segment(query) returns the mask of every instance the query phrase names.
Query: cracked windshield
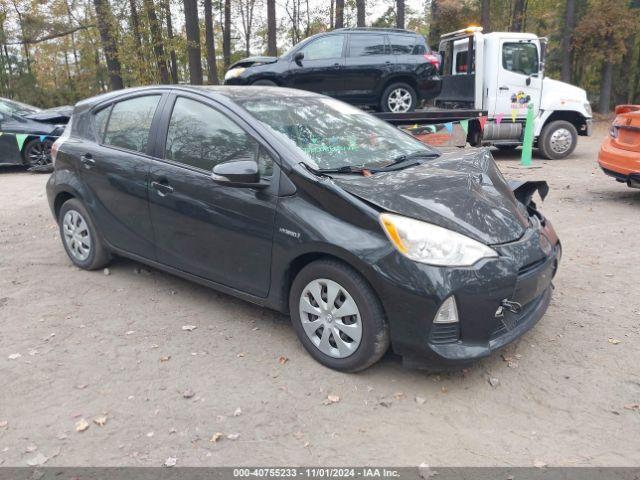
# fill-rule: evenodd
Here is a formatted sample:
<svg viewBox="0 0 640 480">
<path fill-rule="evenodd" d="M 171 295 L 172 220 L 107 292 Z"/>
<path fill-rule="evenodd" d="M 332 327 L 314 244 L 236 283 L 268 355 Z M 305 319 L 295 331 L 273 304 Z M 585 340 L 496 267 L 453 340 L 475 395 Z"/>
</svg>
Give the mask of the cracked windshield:
<svg viewBox="0 0 640 480">
<path fill-rule="evenodd" d="M 333 99 L 303 97 L 305 98 L 276 98 L 254 99 L 241 102 L 242 106 L 259 120 L 294 143 L 299 150 L 303 152 L 306 164 L 315 169 L 334 169 L 344 167 L 380 167 L 388 164 L 401 155 L 432 154 L 434 150 L 394 127 L 349 105 Z"/>
</svg>

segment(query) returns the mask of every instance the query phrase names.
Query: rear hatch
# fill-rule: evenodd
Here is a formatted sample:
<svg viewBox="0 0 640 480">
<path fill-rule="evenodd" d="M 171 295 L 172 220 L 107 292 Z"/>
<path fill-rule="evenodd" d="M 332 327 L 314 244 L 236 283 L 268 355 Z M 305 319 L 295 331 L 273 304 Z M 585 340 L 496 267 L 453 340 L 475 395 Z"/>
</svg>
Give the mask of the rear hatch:
<svg viewBox="0 0 640 480">
<path fill-rule="evenodd" d="M 636 107 L 637 109 L 633 111 L 624 111 L 618 114 L 613 124 L 613 128 L 618 131 L 612 142 L 617 148 L 639 152 L 640 150 L 640 107 Z"/>
</svg>

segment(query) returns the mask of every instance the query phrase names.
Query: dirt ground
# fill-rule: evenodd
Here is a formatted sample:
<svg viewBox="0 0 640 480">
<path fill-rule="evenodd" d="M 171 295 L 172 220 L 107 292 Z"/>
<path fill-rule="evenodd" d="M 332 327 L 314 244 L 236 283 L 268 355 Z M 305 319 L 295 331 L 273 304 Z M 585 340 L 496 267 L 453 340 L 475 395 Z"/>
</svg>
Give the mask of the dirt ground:
<svg viewBox="0 0 640 480">
<path fill-rule="evenodd" d="M 495 153 L 501 169 L 508 178 L 547 179 L 552 189 L 543 209 L 563 240 L 564 254 L 551 307 L 535 328 L 507 350 L 475 365 L 470 371 L 437 376 L 402 368 L 399 358 L 389 354 L 379 364 L 360 374 L 340 374 L 315 363 L 301 346 L 285 317 L 127 260 L 115 260 L 108 274 L 75 269 L 66 257 L 46 201 L 44 186 L 48 176 L 30 174 L 18 169 L 0 169 L 0 464 L 7 467 L 34 464 L 77 466 L 159 466 L 174 457 L 178 466 L 261 465 L 381 465 L 524 466 L 546 464 L 568 466 L 640 466 L 640 409 L 632 407 L 640 401 L 640 190 L 632 190 L 603 175 L 596 166 L 597 149 L 607 125 L 599 125 L 593 138 L 581 138 L 574 156 L 564 161 L 534 160 L 534 168 L 521 169 L 514 154 Z M 89 426 L 83 433 L 75 430 L 84 418 Z M 326 405 L 328 396 L 338 396 L 340 401 Z"/>
</svg>

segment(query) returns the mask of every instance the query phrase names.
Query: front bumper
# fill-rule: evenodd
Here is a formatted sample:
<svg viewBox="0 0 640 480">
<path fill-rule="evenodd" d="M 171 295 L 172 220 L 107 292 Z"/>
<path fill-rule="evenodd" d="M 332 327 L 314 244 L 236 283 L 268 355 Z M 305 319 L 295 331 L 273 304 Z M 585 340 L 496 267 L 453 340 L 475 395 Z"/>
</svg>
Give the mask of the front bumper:
<svg viewBox="0 0 640 480">
<path fill-rule="evenodd" d="M 539 224 L 527 230 L 522 238 L 514 242 L 495 247 L 501 257 L 485 260 L 470 268 L 440 268 L 416 263 L 402 257 L 396 257 L 383 264 L 377 273 L 387 272 L 383 284 L 374 285 L 381 297 L 390 325 L 392 347 L 395 353 L 403 356 L 406 364 L 412 366 L 442 369 L 461 367 L 490 354 L 518 338 L 535 325 L 545 313 L 550 302 L 552 289 L 551 281 L 556 272 L 561 256 L 561 246 L 551 224 L 540 216 Z M 434 326 L 433 319 L 442 302 L 452 295 L 456 298 L 460 323 Z M 505 299 L 522 305 L 519 313 L 512 313 L 504 309 L 500 316 L 499 308 Z"/>
</svg>

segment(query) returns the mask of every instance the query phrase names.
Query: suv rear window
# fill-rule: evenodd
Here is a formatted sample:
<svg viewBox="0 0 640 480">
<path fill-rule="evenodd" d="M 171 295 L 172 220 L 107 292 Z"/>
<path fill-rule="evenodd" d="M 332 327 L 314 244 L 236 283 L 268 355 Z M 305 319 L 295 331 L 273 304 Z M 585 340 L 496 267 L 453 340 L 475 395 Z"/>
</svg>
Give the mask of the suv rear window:
<svg viewBox="0 0 640 480">
<path fill-rule="evenodd" d="M 416 44 L 416 36 L 400 35 L 390 35 L 389 39 L 390 38 L 392 53 L 396 55 L 408 55 L 414 53 L 414 48 Z"/>
<path fill-rule="evenodd" d="M 357 57 L 377 55 L 383 55 L 387 53 L 384 35 L 358 34 L 353 34 L 350 36 L 349 53 L 348 57 Z"/>
<path fill-rule="evenodd" d="M 149 95 L 121 101 L 114 104 L 109 119 L 104 138 L 104 144 L 129 150 L 143 153 L 146 151 L 152 120 L 161 96 L 162 95 Z"/>
</svg>

